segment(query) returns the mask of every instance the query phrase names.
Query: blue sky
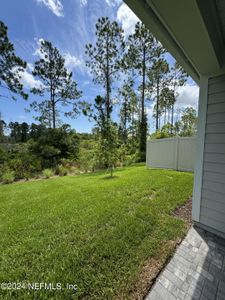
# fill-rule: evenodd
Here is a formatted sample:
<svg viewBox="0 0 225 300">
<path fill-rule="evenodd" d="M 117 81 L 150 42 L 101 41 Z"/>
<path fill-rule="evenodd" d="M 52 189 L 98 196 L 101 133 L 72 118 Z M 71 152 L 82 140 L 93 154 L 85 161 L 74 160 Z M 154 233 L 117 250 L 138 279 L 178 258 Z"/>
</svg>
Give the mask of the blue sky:
<svg viewBox="0 0 225 300">
<path fill-rule="evenodd" d="M 93 84 L 92 79 L 85 66 L 85 56 L 84 51 L 86 43 L 94 42 L 95 38 L 95 24 L 98 18 L 105 16 L 118 21 L 125 31 L 126 35 L 131 34 L 138 19 L 121 0 L 18 0 L 1 0 L 0 18 L 8 27 L 8 32 L 10 39 L 15 44 L 16 53 L 22 58 L 28 62 L 28 67 L 23 76 L 24 87 L 28 90 L 37 84 L 31 73 L 33 62 L 38 59 L 38 51 L 40 39 L 45 39 L 51 41 L 60 51 L 64 56 L 66 60 L 66 66 L 72 71 L 80 89 L 83 90 L 83 99 L 91 102 L 102 91 L 100 87 Z M 27 102 L 19 98 L 15 103 L 13 100 L 2 98 L 0 102 L 0 109 L 3 118 L 6 122 L 15 121 L 21 122 L 25 121 L 29 123 L 33 122 L 32 113 L 26 113 L 24 109 L 29 107 L 29 103 L 36 99 L 32 94 Z M 178 107 L 190 105 L 196 107 L 197 103 L 198 89 L 190 79 L 188 85 L 181 89 L 178 101 Z M 76 119 L 61 118 L 64 122 L 68 123 L 79 132 L 90 132 L 93 125 L 85 117 L 81 116 Z M 168 55 L 169 62 L 174 60 Z M 149 109 L 149 116 L 151 116 L 151 106 Z M 150 127 L 152 122 L 150 118 Z M 118 109 L 116 107 L 115 114 Z"/>
</svg>

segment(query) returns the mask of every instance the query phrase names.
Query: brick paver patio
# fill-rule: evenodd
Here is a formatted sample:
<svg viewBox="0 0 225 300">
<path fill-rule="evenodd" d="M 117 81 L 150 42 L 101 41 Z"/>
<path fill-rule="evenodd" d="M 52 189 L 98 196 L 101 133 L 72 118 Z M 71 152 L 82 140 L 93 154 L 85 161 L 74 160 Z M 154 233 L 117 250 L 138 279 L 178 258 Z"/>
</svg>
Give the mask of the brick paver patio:
<svg viewBox="0 0 225 300">
<path fill-rule="evenodd" d="M 183 241 L 178 248 L 174 256 L 159 276 L 146 299 L 147 300 L 173 300 L 177 299 L 184 300 L 189 300 L 193 299 L 200 300 L 225 300 L 225 240 L 201 229 L 192 227 Z"/>
</svg>

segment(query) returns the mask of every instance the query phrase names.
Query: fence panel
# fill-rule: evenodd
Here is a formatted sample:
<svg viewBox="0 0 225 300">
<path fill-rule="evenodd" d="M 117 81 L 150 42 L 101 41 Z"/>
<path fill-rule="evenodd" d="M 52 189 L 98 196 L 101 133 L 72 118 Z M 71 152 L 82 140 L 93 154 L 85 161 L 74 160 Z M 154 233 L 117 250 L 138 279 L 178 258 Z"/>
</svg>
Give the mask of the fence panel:
<svg viewBox="0 0 225 300">
<path fill-rule="evenodd" d="M 148 140 L 147 145 L 147 154 L 146 161 L 147 167 L 171 169 L 183 171 L 194 171 L 194 162 L 196 143 L 196 138 L 194 137 L 180 138 L 182 137 L 175 137 L 177 138 L 172 138 L 152 140 Z"/>
<path fill-rule="evenodd" d="M 181 171 L 194 171 L 194 167 L 196 148 L 196 138 L 194 137 L 188 137 L 186 138 L 179 138 L 178 153 L 178 167 L 177 169 Z"/>
</svg>

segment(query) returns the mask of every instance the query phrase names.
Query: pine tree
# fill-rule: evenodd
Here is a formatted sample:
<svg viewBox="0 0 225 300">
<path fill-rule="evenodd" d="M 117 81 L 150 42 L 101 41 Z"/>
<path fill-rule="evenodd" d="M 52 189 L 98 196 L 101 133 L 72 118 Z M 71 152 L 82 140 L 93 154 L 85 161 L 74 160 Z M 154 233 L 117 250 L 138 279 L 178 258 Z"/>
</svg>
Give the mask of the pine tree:
<svg viewBox="0 0 225 300">
<path fill-rule="evenodd" d="M 170 78 L 171 84 L 173 91 L 175 99 L 175 100 L 172 106 L 171 115 L 171 134 L 173 133 L 174 117 L 174 107 L 177 99 L 179 95 L 177 88 L 182 86 L 186 83 L 188 75 L 187 74 L 181 66 L 176 62 L 175 62 L 170 71 Z"/>
<path fill-rule="evenodd" d="M 27 100 L 28 96 L 23 90 L 23 86 L 21 82 L 21 73 L 25 71 L 26 66 L 26 62 L 19 57 L 15 55 L 14 45 L 9 41 L 8 34 L 8 29 L 6 25 L 0 20 L 0 88 L 3 88 L 15 94 L 18 94 Z M 11 97 L 15 100 L 15 95 Z"/>
<path fill-rule="evenodd" d="M 79 105 L 82 103 L 77 101 L 81 96 L 83 94 L 77 88 L 77 84 L 72 78 L 73 74 L 65 68 L 65 60 L 60 53 L 57 48 L 53 46 L 51 42 L 45 41 L 43 40 L 40 47 L 41 57 L 38 61 L 36 61 L 34 66 L 33 75 L 38 78 L 41 82 L 40 87 L 31 89 L 31 92 L 45 98 L 45 100 L 40 101 L 42 102 L 35 101 L 31 104 L 31 108 L 40 113 L 39 121 L 42 121 L 50 127 L 56 128 L 57 117 L 60 113 L 58 108 L 59 104 L 65 107 L 72 106 L 72 109 L 64 113 L 65 116 L 73 117 L 77 115 L 79 111 Z"/>
<path fill-rule="evenodd" d="M 110 169 L 111 178 L 113 175 L 114 167 L 116 163 L 118 156 L 118 131 L 117 124 L 111 121 L 111 119 L 107 117 L 106 102 L 105 98 L 98 95 L 95 99 L 94 108 L 89 114 L 89 118 L 95 121 L 96 125 L 95 130 L 97 136 L 98 144 L 97 158 L 101 167 Z"/>
<path fill-rule="evenodd" d="M 94 83 L 98 84 L 103 86 L 105 90 L 105 100 L 106 118 L 110 119 L 113 108 L 112 105 L 112 100 L 111 93 L 112 95 L 113 85 L 114 81 L 118 80 L 120 74 L 121 66 L 121 60 L 123 55 L 124 49 L 124 37 L 122 28 L 115 21 L 111 22 L 108 17 L 103 17 L 97 21 L 96 26 L 96 36 L 97 40 L 95 45 L 91 44 L 86 44 L 86 54 L 89 58 L 86 62 L 87 67 L 91 70 L 94 78 Z"/>
<path fill-rule="evenodd" d="M 182 126 L 181 135 L 184 136 L 192 136 L 196 134 L 197 128 L 197 114 L 196 110 L 192 107 L 188 107 L 184 109 L 181 118 L 181 122 Z"/>
<path fill-rule="evenodd" d="M 137 134 L 134 133 L 135 127 L 135 115 L 137 115 L 138 108 L 137 107 L 138 101 L 136 93 L 134 91 L 134 86 L 133 88 L 134 83 L 132 79 L 128 79 L 123 85 L 121 89 L 119 91 L 120 100 L 121 104 L 120 113 L 120 135 L 123 142 L 123 143 L 127 143 L 128 137 L 130 133 L 133 137 Z"/>
<path fill-rule="evenodd" d="M 161 48 L 159 44 L 148 29 L 142 23 L 138 22 L 135 27 L 135 30 L 133 34 L 129 36 L 127 44 L 128 50 L 124 58 L 124 69 L 132 69 L 136 74 L 139 78 L 140 82 L 140 87 L 139 89 L 141 93 L 140 106 L 139 134 L 139 148 L 141 160 L 145 160 L 146 152 L 147 126 L 147 116 L 145 106 L 146 99 L 147 77 L 148 70 L 150 69 L 154 58 L 156 57 L 157 53 Z"/>
<path fill-rule="evenodd" d="M 156 102 L 155 112 L 156 126 L 156 131 L 160 129 L 159 125 L 160 111 L 160 96 L 161 92 L 169 83 L 168 72 L 169 74 L 169 66 L 167 62 L 162 56 L 164 54 L 164 50 L 162 48 L 158 50 L 158 55 L 157 59 L 155 59 L 153 64 L 151 68 L 148 73 L 149 83 L 148 88 L 149 92 L 155 96 Z"/>
<path fill-rule="evenodd" d="M 174 108 L 175 98 L 173 90 L 167 87 L 166 87 L 164 88 L 163 88 L 160 94 L 159 98 L 160 108 L 161 110 L 164 114 L 164 125 L 165 125 L 170 122 L 169 113 L 172 109 L 173 106 Z"/>
</svg>

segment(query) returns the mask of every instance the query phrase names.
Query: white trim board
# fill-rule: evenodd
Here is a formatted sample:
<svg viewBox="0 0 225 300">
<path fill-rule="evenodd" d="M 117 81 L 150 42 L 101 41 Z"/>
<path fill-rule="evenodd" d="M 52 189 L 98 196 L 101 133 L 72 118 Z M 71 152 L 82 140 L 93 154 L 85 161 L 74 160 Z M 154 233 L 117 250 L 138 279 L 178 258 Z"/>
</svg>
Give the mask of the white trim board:
<svg viewBox="0 0 225 300">
<path fill-rule="evenodd" d="M 199 104 L 198 113 L 198 122 L 197 127 L 198 131 L 197 138 L 197 144 L 195 160 L 195 170 L 193 196 L 192 213 L 192 217 L 194 221 L 199 222 L 200 218 L 201 195 L 202 191 L 203 166 L 204 160 L 205 135 L 206 125 L 207 112 L 208 98 L 208 77 L 202 76 L 201 75 L 200 82 Z"/>
</svg>

